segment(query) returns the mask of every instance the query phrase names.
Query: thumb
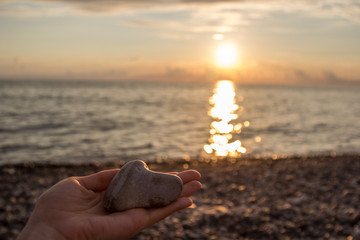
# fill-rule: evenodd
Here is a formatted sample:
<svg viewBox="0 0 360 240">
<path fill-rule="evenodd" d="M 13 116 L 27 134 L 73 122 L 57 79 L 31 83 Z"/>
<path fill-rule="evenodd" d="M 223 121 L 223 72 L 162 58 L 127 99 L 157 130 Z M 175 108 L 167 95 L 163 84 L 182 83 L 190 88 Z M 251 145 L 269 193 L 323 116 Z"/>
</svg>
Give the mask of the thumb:
<svg viewBox="0 0 360 240">
<path fill-rule="evenodd" d="M 90 190 L 97 192 L 104 191 L 108 186 L 113 178 L 119 170 L 120 169 L 114 169 L 110 170 L 106 170 L 90 175 L 82 177 L 76 177 L 76 178 L 80 184 L 81 185 L 87 189 Z"/>
</svg>

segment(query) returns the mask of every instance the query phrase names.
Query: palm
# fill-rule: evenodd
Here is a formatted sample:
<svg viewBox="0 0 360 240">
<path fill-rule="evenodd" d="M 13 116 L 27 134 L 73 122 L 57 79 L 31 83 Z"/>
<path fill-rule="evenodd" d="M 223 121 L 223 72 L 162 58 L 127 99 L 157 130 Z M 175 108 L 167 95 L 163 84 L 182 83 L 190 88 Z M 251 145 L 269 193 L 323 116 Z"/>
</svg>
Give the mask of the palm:
<svg viewBox="0 0 360 240">
<path fill-rule="evenodd" d="M 96 238 L 107 239 L 123 239 L 131 237 L 143 229 L 155 223 L 174 212 L 181 209 L 189 206 L 191 202 L 187 197 L 200 189 L 201 185 L 197 180 L 201 177 L 199 173 L 191 170 L 182 172 L 178 174 L 182 179 L 184 183 L 183 191 L 179 199 L 166 207 L 149 209 L 139 208 L 117 213 L 109 214 L 103 209 L 102 202 L 104 192 L 111 180 L 118 170 L 108 170 L 99 173 L 84 177 L 76 177 L 65 179 L 54 186 L 42 196 L 39 200 L 40 209 L 34 209 L 38 212 L 46 211 L 47 221 L 64 237 L 68 239 L 92 239 Z"/>
</svg>

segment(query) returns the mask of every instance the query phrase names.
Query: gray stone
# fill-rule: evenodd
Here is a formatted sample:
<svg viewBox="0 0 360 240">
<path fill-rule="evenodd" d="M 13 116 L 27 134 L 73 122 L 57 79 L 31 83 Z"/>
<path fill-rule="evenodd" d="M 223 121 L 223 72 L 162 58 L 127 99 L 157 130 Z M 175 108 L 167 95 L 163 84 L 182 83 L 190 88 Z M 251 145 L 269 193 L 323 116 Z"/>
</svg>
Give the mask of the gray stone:
<svg viewBox="0 0 360 240">
<path fill-rule="evenodd" d="M 160 207 L 165 206 L 176 200 L 181 195 L 183 184 L 181 178 L 175 175 L 151 171 L 144 161 L 137 160 L 126 163 L 115 176 L 109 186 L 105 194 L 103 206 L 107 211 L 112 212 L 123 211 L 128 209 L 137 208 Z"/>
</svg>

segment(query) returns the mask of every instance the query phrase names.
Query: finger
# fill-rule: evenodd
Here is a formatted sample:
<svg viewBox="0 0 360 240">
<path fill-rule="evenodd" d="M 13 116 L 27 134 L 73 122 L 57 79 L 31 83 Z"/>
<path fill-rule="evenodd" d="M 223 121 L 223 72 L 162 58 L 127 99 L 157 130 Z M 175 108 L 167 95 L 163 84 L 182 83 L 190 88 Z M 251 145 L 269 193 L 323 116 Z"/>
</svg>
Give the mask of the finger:
<svg viewBox="0 0 360 240">
<path fill-rule="evenodd" d="M 113 169 L 111 170 L 106 170 L 90 175 L 82 177 L 76 177 L 76 178 L 82 186 L 89 190 L 95 191 L 97 192 L 105 190 L 108 186 L 115 175 L 119 170 L 120 169 Z"/>
<path fill-rule="evenodd" d="M 148 210 L 149 218 L 148 225 L 146 226 L 150 226 L 168 216 L 175 212 L 188 207 L 192 205 L 192 200 L 188 197 L 197 191 L 202 187 L 201 183 L 195 180 L 189 182 L 184 185 L 183 191 L 180 197 L 174 202 L 164 207 L 160 208 L 156 208 L 150 209 Z"/>
<path fill-rule="evenodd" d="M 166 217 L 177 211 L 188 207 L 192 205 L 192 200 L 188 198 L 184 197 L 178 199 L 174 202 L 164 207 L 148 209 L 140 208 L 131 209 L 124 212 L 114 213 L 103 217 L 106 219 L 106 230 L 103 234 L 102 237 L 106 238 L 108 236 L 112 238 L 116 236 L 121 239 L 127 239 L 135 235 L 143 229 L 152 225 Z"/>
<path fill-rule="evenodd" d="M 188 207 L 192 205 L 192 200 L 188 198 L 191 195 L 197 191 L 202 187 L 201 183 L 195 180 L 185 183 L 184 183 L 182 194 L 177 200 L 170 204 L 164 207 L 147 209 L 141 208 L 131 209 L 124 212 L 116 213 L 110 215 L 106 215 L 112 220 L 106 225 L 113 231 L 119 231 L 117 234 L 121 237 L 121 230 L 127 229 L 128 230 L 125 236 L 129 238 L 129 237 L 133 236 L 143 229 L 152 225 L 175 212 Z M 195 171 L 194 170 L 195 174 L 190 178 L 200 178 L 200 174 Z M 118 225 L 122 225 L 126 228 L 119 228 Z M 185 181 L 188 176 L 185 176 Z M 127 219 L 123 220 L 125 216 Z"/>
<path fill-rule="evenodd" d="M 201 174 L 198 171 L 194 170 L 187 170 L 182 172 L 181 172 L 177 174 L 182 180 L 184 184 L 185 184 L 191 181 L 195 180 L 199 180 L 201 178 Z"/>
<path fill-rule="evenodd" d="M 202 188 L 202 184 L 198 181 L 192 181 L 187 183 L 183 186 L 183 188 L 182 192 L 180 196 L 181 197 L 188 197 L 190 196 Z"/>
<path fill-rule="evenodd" d="M 179 198 L 174 202 L 164 207 L 160 208 L 156 208 L 150 209 L 148 211 L 148 215 L 149 217 L 148 220 L 146 228 L 152 225 L 170 215 L 175 212 L 191 206 L 193 202 L 190 198 L 184 197 L 180 197 L 182 198 Z"/>
</svg>

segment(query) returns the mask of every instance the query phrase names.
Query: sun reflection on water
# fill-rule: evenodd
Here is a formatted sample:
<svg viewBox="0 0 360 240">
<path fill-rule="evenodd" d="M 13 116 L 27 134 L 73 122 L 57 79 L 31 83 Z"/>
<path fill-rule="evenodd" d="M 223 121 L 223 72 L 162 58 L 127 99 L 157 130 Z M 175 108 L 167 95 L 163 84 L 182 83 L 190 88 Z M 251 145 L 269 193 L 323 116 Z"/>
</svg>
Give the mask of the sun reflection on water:
<svg viewBox="0 0 360 240">
<path fill-rule="evenodd" d="M 233 134 L 239 134 L 243 126 L 241 123 L 233 124 L 232 121 L 238 118 L 237 112 L 240 108 L 235 101 L 235 91 L 234 87 L 233 82 L 227 80 L 223 80 L 218 82 L 214 90 L 214 94 L 209 100 L 212 107 L 208 114 L 215 120 L 211 123 L 209 143 L 204 146 L 205 152 L 209 154 L 213 153 L 217 156 L 238 156 L 247 151 L 242 145 L 241 140 L 233 140 Z M 249 125 L 249 122 L 245 122 L 244 125 Z"/>
</svg>

